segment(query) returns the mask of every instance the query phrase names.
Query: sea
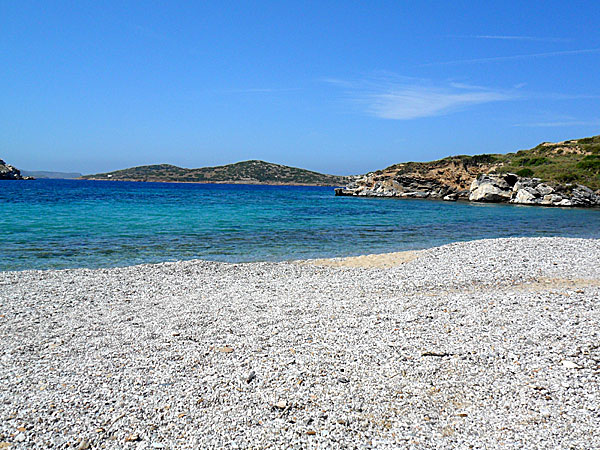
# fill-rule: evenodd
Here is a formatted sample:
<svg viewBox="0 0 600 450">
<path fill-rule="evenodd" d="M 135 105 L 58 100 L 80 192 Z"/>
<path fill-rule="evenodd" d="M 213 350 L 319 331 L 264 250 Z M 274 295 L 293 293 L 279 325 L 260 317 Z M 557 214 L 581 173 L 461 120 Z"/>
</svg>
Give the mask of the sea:
<svg viewBox="0 0 600 450">
<path fill-rule="evenodd" d="M 333 187 L 280 186 L 225 184 L 194 184 L 40 179 L 25 181 L 0 181 L 0 271 L 16 271 L 32 269 L 99 268 L 182 260 L 199 259 L 230 262 L 275 261 L 347 256 L 428 248 L 458 241 L 517 236 L 561 236 L 600 239 L 600 209 L 559 208 L 411 199 L 335 197 Z"/>
</svg>

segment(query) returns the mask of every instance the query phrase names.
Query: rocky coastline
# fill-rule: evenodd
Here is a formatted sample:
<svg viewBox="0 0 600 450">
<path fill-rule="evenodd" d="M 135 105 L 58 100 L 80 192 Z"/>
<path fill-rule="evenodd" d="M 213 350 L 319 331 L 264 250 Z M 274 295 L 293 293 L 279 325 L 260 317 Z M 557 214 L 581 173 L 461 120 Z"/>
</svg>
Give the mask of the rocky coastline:
<svg viewBox="0 0 600 450">
<path fill-rule="evenodd" d="M 515 204 L 569 207 L 573 206 L 580 207 L 600 207 L 600 191 L 594 191 L 588 187 L 580 184 L 570 184 L 546 183 L 538 178 L 523 178 L 511 173 L 502 175 L 481 175 L 472 183 L 469 195 L 469 201 L 488 202 L 507 202 Z"/>
<path fill-rule="evenodd" d="M 474 177 L 468 189 L 462 189 L 459 185 L 447 183 L 439 179 L 401 175 L 392 178 L 383 176 L 376 173 L 370 173 L 357 179 L 345 187 L 335 189 L 335 196 L 385 197 L 442 199 L 446 201 L 455 201 L 461 199 L 473 202 L 506 203 L 525 205 L 555 206 L 564 207 L 600 207 L 600 190 L 595 191 L 584 185 L 571 183 L 562 184 L 553 182 L 545 182 L 539 178 L 521 177 L 513 173 L 499 174 L 482 173 Z"/>
</svg>

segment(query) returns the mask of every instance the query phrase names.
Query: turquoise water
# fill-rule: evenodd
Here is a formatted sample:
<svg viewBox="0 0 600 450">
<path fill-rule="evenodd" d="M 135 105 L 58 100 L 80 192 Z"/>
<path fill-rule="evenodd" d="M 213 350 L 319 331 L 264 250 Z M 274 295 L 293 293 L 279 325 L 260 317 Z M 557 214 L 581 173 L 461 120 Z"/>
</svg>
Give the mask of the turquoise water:
<svg viewBox="0 0 600 450">
<path fill-rule="evenodd" d="M 106 267 L 197 258 L 222 261 L 273 261 L 320 257 L 342 256 L 425 248 L 455 241 L 512 236 L 563 236 L 600 238 L 600 210 L 543 208 L 526 206 L 449 203 L 441 201 L 334 197 L 332 188 L 310 187 L 109 182 L 65 180 L 37 180 L 33 181 L 0 181 L 0 270 L 14 270 L 83 267 Z"/>
</svg>

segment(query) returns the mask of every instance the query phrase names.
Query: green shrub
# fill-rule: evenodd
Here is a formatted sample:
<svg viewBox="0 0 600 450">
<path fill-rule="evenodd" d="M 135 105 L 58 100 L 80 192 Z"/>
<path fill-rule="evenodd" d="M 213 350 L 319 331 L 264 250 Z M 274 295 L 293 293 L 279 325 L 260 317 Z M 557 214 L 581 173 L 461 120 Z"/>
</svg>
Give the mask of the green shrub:
<svg viewBox="0 0 600 450">
<path fill-rule="evenodd" d="M 592 144 L 584 147 L 586 148 L 584 149 L 594 154 L 600 154 L 600 144 Z"/>
<path fill-rule="evenodd" d="M 572 173 L 563 173 L 565 174 L 561 174 L 556 177 L 558 181 L 568 183 L 576 181 L 580 177 L 576 174 Z"/>
<path fill-rule="evenodd" d="M 536 158 L 531 158 L 528 165 L 533 166 L 537 166 L 545 164 L 546 164 L 550 161 L 545 157 L 538 157 Z"/>
<path fill-rule="evenodd" d="M 468 157 L 468 162 L 472 164 L 489 164 L 494 162 L 498 159 L 496 157 L 490 154 L 481 154 L 479 155 L 474 155 L 469 158 Z"/>
<path fill-rule="evenodd" d="M 581 169 L 595 171 L 596 173 L 600 172 L 600 155 L 595 154 L 591 155 L 587 155 L 583 160 L 578 163 L 576 167 Z"/>
<path fill-rule="evenodd" d="M 516 174 L 521 177 L 531 177 L 534 173 L 531 169 L 527 168 L 524 168 L 517 171 Z"/>
<path fill-rule="evenodd" d="M 591 144 L 595 142 L 597 137 L 590 137 L 586 138 L 583 138 L 578 140 L 577 142 L 580 144 Z"/>
<path fill-rule="evenodd" d="M 532 158 L 522 158 L 516 161 L 517 164 L 521 166 L 537 166 L 549 163 L 549 160 L 545 157 L 534 157 Z"/>
<path fill-rule="evenodd" d="M 529 165 L 530 158 L 522 158 L 518 160 L 517 159 L 516 164 L 521 166 L 525 166 Z"/>
</svg>

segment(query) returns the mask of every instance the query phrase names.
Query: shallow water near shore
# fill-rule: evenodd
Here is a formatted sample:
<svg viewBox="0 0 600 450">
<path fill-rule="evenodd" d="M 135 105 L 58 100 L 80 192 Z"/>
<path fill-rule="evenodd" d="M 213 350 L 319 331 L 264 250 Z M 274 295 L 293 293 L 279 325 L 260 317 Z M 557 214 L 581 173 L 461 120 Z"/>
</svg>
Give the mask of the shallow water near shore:
<svg viewBox="0 0 600 450">
<path fill-rule="evenodd" d="M 600 238 L 600 209 L 564 209 L 491 204 L 453 203 L 430 200 L 335 197 L 331 187 L 231 185 L 117 182 L 71 180 L 36 180 L 32 181 L 0 181 L 0 270 L 52 269 L 82 267 L 96 268 L 200 258 L 209 260 L 235 262 L 268 261 L 347 256 L 427 248 L 457 241 L 516 236 L 554 236 Z"/>
</svg>

